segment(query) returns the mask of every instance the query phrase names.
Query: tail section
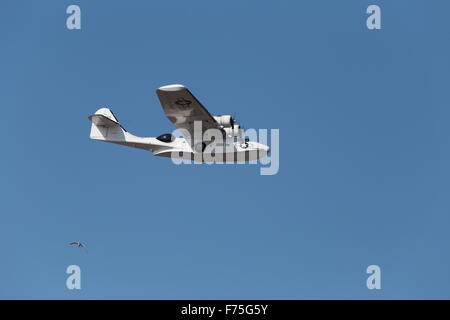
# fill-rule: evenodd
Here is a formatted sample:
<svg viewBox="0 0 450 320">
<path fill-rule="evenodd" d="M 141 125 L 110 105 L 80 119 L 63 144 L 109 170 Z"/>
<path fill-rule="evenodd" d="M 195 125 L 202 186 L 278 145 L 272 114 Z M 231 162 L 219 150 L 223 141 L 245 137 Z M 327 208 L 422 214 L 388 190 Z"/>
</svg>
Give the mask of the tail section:
<svg viewBox="0 0 450 320">
<path fill-rule="evenodd" d="M 90 138 L 96 140 L 142 149 L 152 151 L 159 148 L 161 143 L 156 138 L 144 138 L 135 136 L 126 131 L 120 124 L 110 109 L 106 108 L 101 108 L 92 115 L 87 118 L 92 122 L 90 134 Z"/>
<path fill-rule="evenodd" d="M 106 108 L 102 108 L 98 110 L 92 115 L 88 117 L 92 122 L 90 134 L 91 139 L 106 141 L 116 142 L 125 141 L 125 135 L 126 131 L 120 124 L 110 109 Z"/>
</svg>

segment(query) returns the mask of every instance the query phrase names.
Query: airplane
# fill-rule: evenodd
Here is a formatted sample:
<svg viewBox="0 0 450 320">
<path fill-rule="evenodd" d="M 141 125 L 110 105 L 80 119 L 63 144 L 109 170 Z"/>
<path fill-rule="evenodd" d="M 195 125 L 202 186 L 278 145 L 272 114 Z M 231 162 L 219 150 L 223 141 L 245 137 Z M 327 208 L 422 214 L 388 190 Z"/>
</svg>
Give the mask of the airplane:
<svg viewBox="0 0 450 320">
<path fill-rule="evenodd" d="M 90 134 L 91 139 L 142 149 L 150 151 L 156 156 L 205 162 L 241 162 L 257 160 L 267 155 L 270 150 L 268 146 L 248 139 L 243 136 L 243 130 L 231 115 L 224 115 L 212 116 L 207 110 L 193 95 L 185 86 L 178 84 L 173 84 L 158 88 L 156 92 L 165 113 L 168 118 L 180 132 L 181 136 L 177 137 L 169 133 L 160 135 L 156 137 L 139 137 L 127 132 L 119 122 L 111 110 L 107 108 L 101 108 L 87 118 L 92 122 Z"/>
</svg>

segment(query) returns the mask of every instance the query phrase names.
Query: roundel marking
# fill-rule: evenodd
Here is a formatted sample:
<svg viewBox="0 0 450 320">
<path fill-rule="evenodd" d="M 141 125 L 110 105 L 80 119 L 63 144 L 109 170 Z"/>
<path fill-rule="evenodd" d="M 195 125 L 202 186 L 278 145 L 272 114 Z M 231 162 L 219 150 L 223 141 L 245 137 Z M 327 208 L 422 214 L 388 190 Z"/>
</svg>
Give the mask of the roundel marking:
<svg viewBox="0 0 450 320">
<path fill-rule="evenodd" d="M 180 98 L 176 100 L 175 103 L 176 104 L 182 106 L 189 106 L 192 102 L 189 100 L 182 98 Z"/>
</svg>

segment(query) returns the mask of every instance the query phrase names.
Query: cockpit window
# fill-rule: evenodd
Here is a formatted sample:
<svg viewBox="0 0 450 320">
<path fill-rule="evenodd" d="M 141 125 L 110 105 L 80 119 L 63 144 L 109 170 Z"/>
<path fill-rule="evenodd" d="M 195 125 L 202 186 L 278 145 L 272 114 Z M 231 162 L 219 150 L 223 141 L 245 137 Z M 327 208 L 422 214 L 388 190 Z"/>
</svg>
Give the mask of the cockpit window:
<svg viewBox="0 0 450 320">
<path fill-rule="evenodd" d="M 175 137 L 171 134 L 163 134 L 159 136 L 156 139 L 162 142 L 167 143 L 173 142 L 175 139 Z"/>
</svg>

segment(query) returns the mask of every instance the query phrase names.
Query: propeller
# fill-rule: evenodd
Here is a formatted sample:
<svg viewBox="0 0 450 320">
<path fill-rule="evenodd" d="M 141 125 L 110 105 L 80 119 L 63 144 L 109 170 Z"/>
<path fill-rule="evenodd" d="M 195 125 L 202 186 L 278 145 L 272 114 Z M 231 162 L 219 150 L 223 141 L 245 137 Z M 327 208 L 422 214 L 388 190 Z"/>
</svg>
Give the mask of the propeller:
<svg viewBox="0 0 450 320">
<path fill-rule="evenodd" d="M 239 125 L 241 129 L 242 127 L 242 125 L 240 125 L 240 121 L 239 121 L 233 116 L 230 118 L 232 119 L 231 124 L 232 122 L 232 127 L 234 130 L 235 126 L 235 125 Z"/>
<path fill-rule="evenodd" d="M 232 114 L 231 119 L 231 126 L 233 130 L 234 128 L 234 124 L 238 122 L 237 121 Z"/>
</svg>

